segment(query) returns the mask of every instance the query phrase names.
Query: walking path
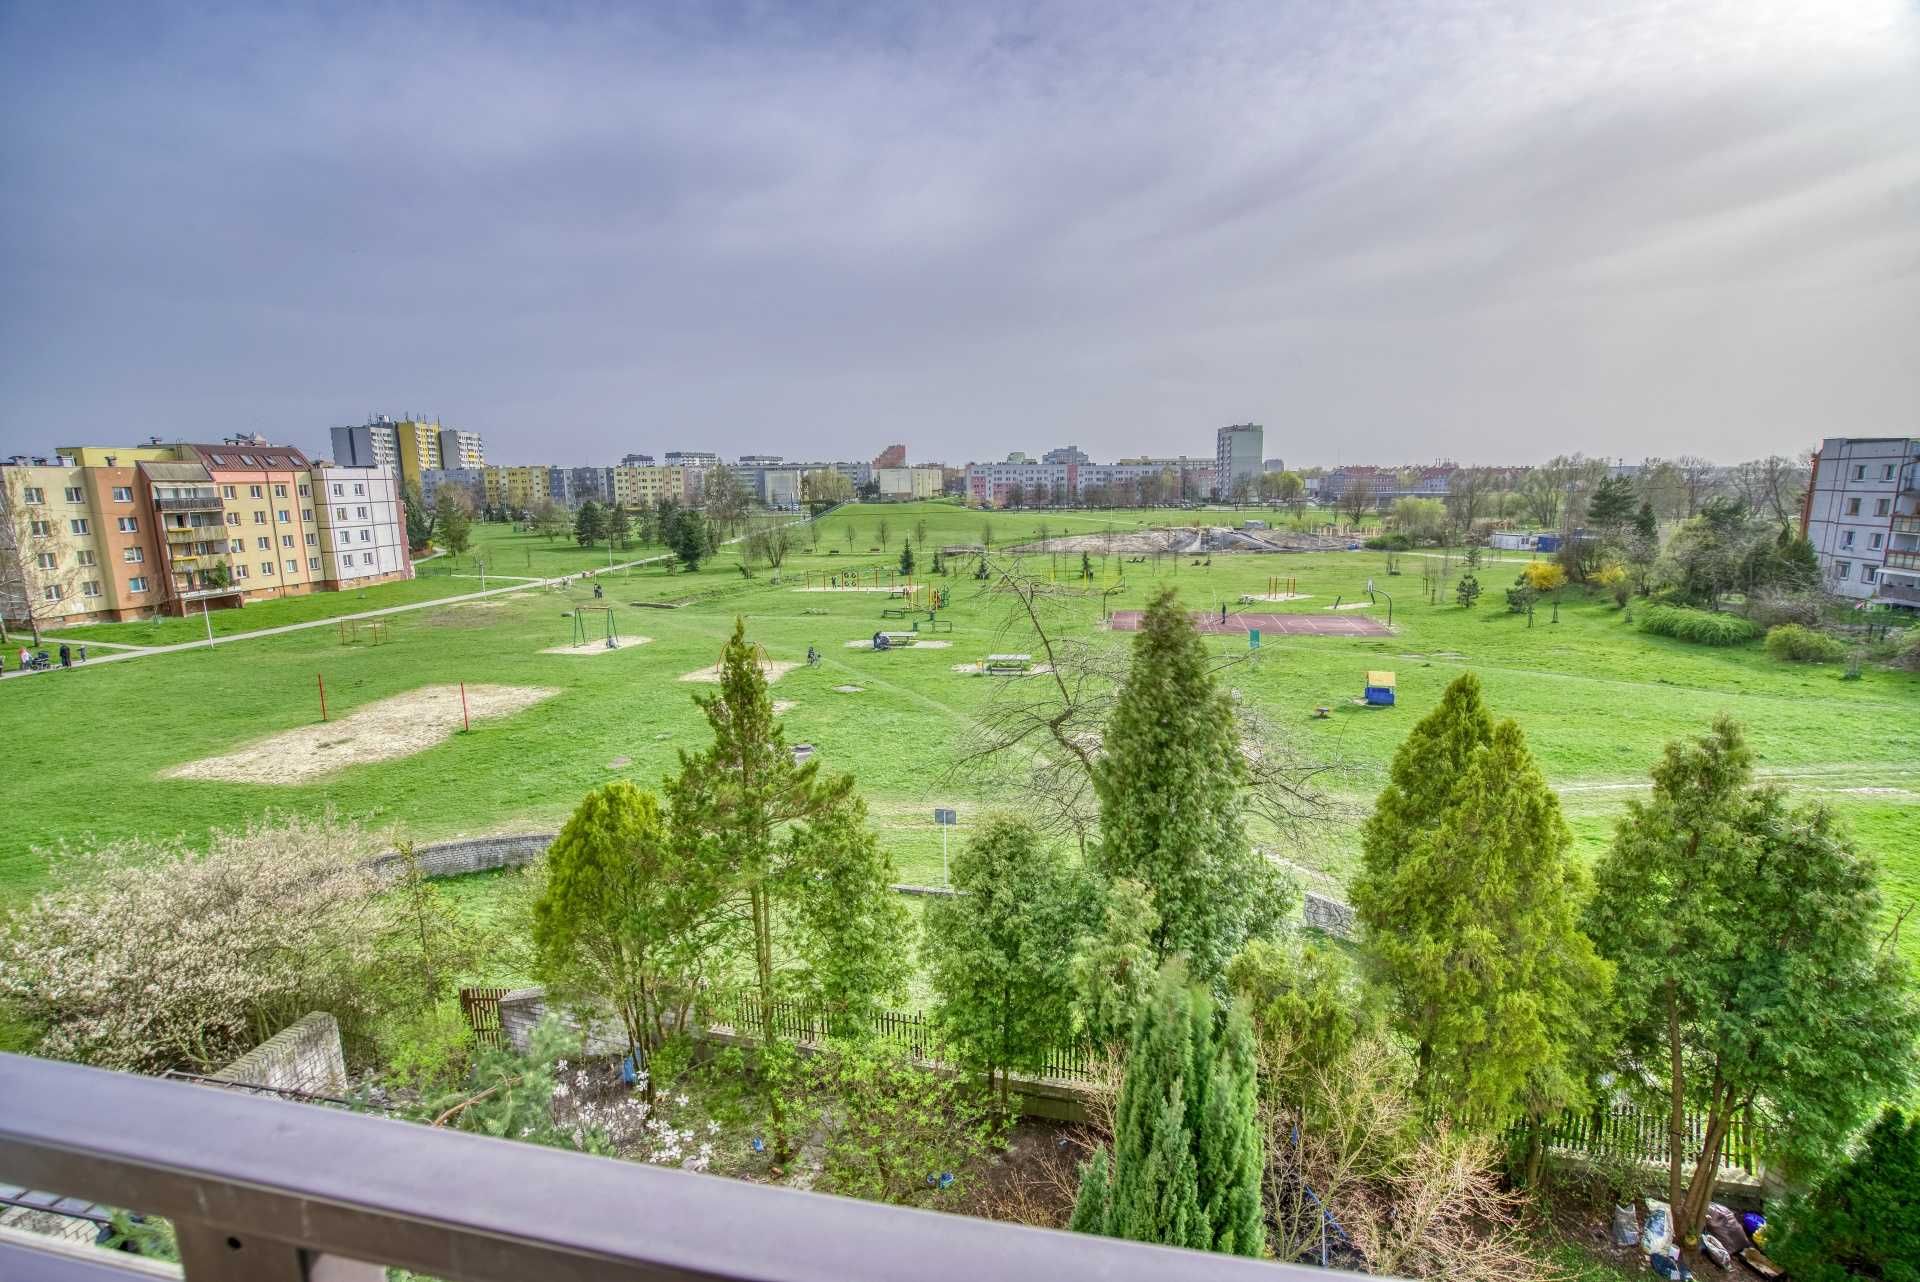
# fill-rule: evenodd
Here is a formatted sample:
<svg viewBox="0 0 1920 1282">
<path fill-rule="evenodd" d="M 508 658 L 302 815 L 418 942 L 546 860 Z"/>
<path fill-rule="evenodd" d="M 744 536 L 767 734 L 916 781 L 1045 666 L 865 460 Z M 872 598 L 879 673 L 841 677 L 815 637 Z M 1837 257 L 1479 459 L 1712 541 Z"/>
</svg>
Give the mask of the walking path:
<svg viewBox="0 0 1920 1282">
<path fill-rule="evenodd" d="M 117 652 L 89 659 L 84 667 L 149 656 L 205 648 L 258 638 L 280 635 L 316 628 L 337 626 L 342 620 L 363 620 L 477 600 L 560 583 L 582 576 L 580 571 L 573 574 L 516 582 L 508 586 L 432 599 L 220 636 L 164 645 L 145 647 L 116 647 Z M 662 554 L 607 567 L 616 570 L 672 559 L 672 554 Z M 49 669 L 5 672 L 0 680 L 9 680 L 63 670 L 57 665 Z M 105 646 L 110 643 L 86 642 L 90 646 Z M 78 645 L 79 641 L 69 640 L 69 645 Z M 592 573 L 597 575 L 603 572 L 597 568 Z"/>
</svg>

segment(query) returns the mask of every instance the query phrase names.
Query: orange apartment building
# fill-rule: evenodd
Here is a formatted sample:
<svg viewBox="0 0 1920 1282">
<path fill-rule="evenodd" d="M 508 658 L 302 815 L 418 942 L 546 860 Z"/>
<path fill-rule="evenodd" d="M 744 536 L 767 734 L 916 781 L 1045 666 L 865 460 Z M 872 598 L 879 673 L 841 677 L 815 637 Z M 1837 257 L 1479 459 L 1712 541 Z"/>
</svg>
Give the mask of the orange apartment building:
<svg viewBox="0 0 1920 1282">
<path fill-rule="evenodd" d="M 224 517 L 233 584 L 249 599 L 305 595 L 320 588 L 324 579 L 318 522 L 315 515 L 311 463 L 298 448 L 260 443 L 227 443 L 210 445 L 188 444 L 176 446 L 182 462 L 195 462 L 205 468 L 217 490 Z"/>
</svg>

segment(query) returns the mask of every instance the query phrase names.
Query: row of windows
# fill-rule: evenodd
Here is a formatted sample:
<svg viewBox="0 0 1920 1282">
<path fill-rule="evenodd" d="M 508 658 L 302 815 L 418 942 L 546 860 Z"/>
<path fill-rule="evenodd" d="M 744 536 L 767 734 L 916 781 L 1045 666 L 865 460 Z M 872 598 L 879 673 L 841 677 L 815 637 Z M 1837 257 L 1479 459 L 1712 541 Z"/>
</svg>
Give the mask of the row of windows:
<svg viewBox="0 0 1920 1282">
<path fill-rule="evenodd" d="M 1833 578 L 1837 581 L 1849 581 L 1853 576 L 1854 562 L 1836 559 L 1833 563 Z M 1872 564 L 1861 564 L 1860 569 L 1859 581 L 1868 584 L 1875 582 L 1880 567 Z"/>
<path fill-rule="evenodd" d="M 1843 514 L 1849 516 L 1857 516 L 1862 514 L 1862 499 L 1858 496 L 1845 498 Z M 1891 498 L 1882 498 L 1874 501 L 1873 516 L 1888 516 L 1891 512 L 1892 502 Z"/>
<path fill-rule="evenodd" d="M 1839 547 L 1844 550 L 1849 550 L 1856 547 L 1856 531 L 1848 529 L 1841 532 Z M 1885 532 L 1869 532 L 1868 548 L 1872 550 L 1880 550 L 1885 546 Z"/>
<path fill-rule="evenodd" d="M 1890 481 L 1894 479 L 1898 464 L 1887 463 L 1879 466 L 1879 479 L 1883 481 Z M 1867 480 L 1868 464 L 1854 464 L 1852 470 L 1852 479 L 1858 481 Z"/>
<path fill-rule="evenodd" d="M 369 519 L 369 509 L 364 506 L 360 506 L 355 509 L 357 519 L 364 520 Z M 336 507 L 336 521 L 344 522 L 348 519 L 346 507 Z"/>
<path fill-rule="evenodd" d="M 363 496 L 366 492 L 364 483 L 353 483 L 353 491 L 356 496 Z M 334 483 L 331 488 L 332 494 L 336 497 L 343 496 L 343 483 Z"/>
</svg>

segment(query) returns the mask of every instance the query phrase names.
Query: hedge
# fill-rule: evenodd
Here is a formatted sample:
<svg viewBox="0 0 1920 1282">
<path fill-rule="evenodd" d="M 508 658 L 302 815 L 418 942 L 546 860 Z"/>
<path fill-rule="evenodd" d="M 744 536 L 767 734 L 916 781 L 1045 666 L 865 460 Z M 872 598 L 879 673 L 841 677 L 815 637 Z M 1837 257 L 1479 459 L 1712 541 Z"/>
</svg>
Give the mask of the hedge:
<svg viewBox="0 0 1920 1282">
<path fill-rule="evenodd" d="M 1757 632 L 1750 622 L 1737 616 L 1678 606 L 1652 606 L 1642 612 L 1640 622 L 1642 629 L 1655 634 L 1693 643 L 1720 646 L 1736 645 L 1752 640 Z"/>
</svg>

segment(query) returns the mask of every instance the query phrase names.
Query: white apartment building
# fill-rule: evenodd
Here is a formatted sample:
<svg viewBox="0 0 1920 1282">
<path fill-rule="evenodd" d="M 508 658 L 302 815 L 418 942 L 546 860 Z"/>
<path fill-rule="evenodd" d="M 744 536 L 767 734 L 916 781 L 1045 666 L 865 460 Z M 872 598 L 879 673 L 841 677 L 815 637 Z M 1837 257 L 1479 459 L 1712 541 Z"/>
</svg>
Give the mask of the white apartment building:
<svg viewBox="0 0 1920 1282">
<path fill-rule="evenodd" d="M 322 463 L 312 467 L 321 548 L 322 576 L 342 584 L 414 577 L 406 545 L 405 519 L 399 495 L 400 482 L 387 468 L 334 466 Z"/>
<path fill-rule="evenodd" d="M 1920 608 L 1920 439 L 1900 438 L 1827 438 L 1816 455 L 1801 530 L 1816 550 L 1827 589 L 1856 600 Z"/>
<path fill-rule="evenodd" d="M 481 468 L 485 466 L 484 444 L 480 433 L 443 427 L 438 433 L 439 467 L 451 470 Z"/>
</svg>

